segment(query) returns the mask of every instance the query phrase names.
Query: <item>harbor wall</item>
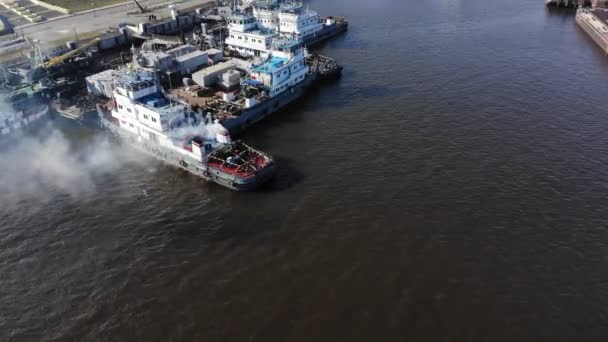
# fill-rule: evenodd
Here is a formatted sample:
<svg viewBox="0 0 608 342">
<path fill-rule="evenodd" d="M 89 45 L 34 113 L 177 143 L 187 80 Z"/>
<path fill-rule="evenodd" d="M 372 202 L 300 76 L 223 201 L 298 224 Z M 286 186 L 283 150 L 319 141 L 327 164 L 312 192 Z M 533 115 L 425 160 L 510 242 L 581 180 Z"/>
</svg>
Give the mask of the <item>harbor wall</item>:
<svg viewBox="0 0 608 342">
<path fill-rule="evenodd" d="M 176 33 L 182 30 L 191 30 L 200 20 L 193 11 L 188 13 L 180 14 L 174 19 L 168 19 L 157 21 L 152 21 L 145 23 L 139 23 L 139 29 L 142 33 L 151 34 L 167 34 Z"/>
<path fill-rule="evenodd" d="M 594 40 L 596 44 L 602 48 L 608 54 L 608 24 L 597 16 L 590 10 L 582 9 L 577 12 L 575 20 L 578 25 Z"/>
</svg>

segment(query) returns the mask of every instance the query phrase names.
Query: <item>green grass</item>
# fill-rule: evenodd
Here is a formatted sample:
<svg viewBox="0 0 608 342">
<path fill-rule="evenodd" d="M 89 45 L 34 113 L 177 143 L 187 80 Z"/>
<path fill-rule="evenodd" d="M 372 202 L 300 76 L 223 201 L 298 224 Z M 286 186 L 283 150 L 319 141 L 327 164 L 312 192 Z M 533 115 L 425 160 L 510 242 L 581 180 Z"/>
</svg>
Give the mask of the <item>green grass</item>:
<svg viewBox="0 0 608 342">
<path fill-rule="evenodd" d="M 42 0 L 50 4 L 62 7 L 68 9 L 73 12 L 76 12 L 96 8 L 124 2 L 127 0 Z"/>
</svg>

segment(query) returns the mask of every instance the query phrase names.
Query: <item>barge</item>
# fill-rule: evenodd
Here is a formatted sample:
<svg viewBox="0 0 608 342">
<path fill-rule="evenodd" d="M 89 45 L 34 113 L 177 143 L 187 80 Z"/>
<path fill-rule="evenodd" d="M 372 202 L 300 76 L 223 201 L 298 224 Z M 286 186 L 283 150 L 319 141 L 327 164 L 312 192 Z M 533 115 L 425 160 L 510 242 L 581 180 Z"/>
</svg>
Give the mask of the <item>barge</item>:
<svg viewBox="0 0 608 342">
<path fill-rule="evenodd" d="M 310 66 L 306 63 L 305 56 L 306 52 L 300 41 L 286 38 L 273 41 L 273 48 L 270 56 L 259 63 L 252 65 L 235 90 L 228 90 L 222 99 L 217 98 L 206 103 L 203 111 L 219 121 L 233 134 L 239 134 L 252 125 L 293 102 L 301 97 L 317 78 L 317 73 L 311 71 Z"/>
<path fill-rule="evenodd" d="M 319 80 L 338 76 L 342 68 L 336 61 L 328 57 L 317 55 L 308 55 L 300 40 L 287 38 L 273 40 L 273 47 L 270 51 L 269 57 L 238 71 L 228 70 L 219 75 L 219 85 L 206 83 L 207 75 L 205 69 L 200 72 L 205 74 L 200 76 L 196 73 L 193 77 L 197 83 L 208 87 L 215 86 L 215 88 L 206 88 L 202 93 L 209 92 L 211 96 L 200 96 L 190 86 L 188 91 L 182 88 L 172 92 L 175 101 L 184 101 L 196 111 L 200 111 L 214 120 L 218 120 L 233 135 L 239 134 L 249 127 L 292 103 L 302 97 L 309 88 Z"/>
</svg>

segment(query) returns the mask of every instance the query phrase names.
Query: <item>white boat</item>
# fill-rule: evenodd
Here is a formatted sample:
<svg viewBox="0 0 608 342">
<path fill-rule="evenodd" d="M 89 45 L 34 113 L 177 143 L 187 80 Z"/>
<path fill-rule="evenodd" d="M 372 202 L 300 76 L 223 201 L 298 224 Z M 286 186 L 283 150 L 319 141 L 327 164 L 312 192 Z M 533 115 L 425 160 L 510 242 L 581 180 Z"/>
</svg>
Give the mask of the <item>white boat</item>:
<svg viewBox="0 0 608 342">
<path fill-rule="evenodd" d="M 275 163 L 271 157 L 240 142 L 233 142 L 228 131 L 220 123 L 191 110 L 186 104 L 173 101 L 165 96 L 152 74 L 143 70 L 122 68 L 117 73 L 112 93 L 113 99 L 110 106 L 97 105 L 102 125 L 112 133 L 134 147 L 167 163 L 183 169 L 203 178 L 234 190 L 253 190 L 273 177 L 275 172 Z"/>
<path fill-rule="evenodd" d="M 317 12 L 303 7 L 301 2 L 286 2 L 282 3 L 254 2 L 252 13 L 246 12 L 237 12 L 227 18 L 229 33 L 225 43 L 230 50 L 237 52 L 243 56 L 257 56 L 265 58 L 269 56 L 272 40 L 286 37 L 299 40 L 304 44 L 313 44 L 341 32 L 347 30 L 348 24 L 343 18 L 321 18 Z"/>
<path fill-rule="evenodd" d="M 0 112 L 0 140 L 4 142 L 19 138 L 23 134 L 35 132 L 35 130 L 41 127 L 50 118 L 49 107 L 45 100 L 40 97 L 28 88 L 27 89 L 14 91 L 7 95 L 8 101 L 3 107 L 5 110 Z"/>
</svg>

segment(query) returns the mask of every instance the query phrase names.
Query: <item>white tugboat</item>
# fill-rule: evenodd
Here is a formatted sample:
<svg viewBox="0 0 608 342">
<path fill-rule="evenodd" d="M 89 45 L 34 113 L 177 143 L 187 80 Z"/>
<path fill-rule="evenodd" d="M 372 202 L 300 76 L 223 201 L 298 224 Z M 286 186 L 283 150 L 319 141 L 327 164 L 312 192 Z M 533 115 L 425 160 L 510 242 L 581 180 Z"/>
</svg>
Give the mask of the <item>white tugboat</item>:
<svg viewBox="0 0 608 342">
<path fill-rule="evenodd" d="M 233 142 L 227 130 L 217 122 L 210 122 L 211 118 L 191 111 L 187 105 L 173 102 L 164 95 L 151 74 L 141 70 L 122 69 L 117 72 L 113 92 L 113 101 L 106 106 L 98 105 L 102 125 L 114 134 L 135 147 L 139 150 L 156 157 L 168 163 L 233 190 L 253 190 L 274 176 L 275 164 L 271 157 L 240 142 Z"/>
<path fill-rule="evenodd" d="M 207 102 L 203 112 L 211 113 L 214 118 L 219 120 L 231 133 L 239 133 L 248 127 L 300 98 L 311 85 L 317 77 L 318 73 L 313 71 L 306 61 L 306 52 L 299 40 L 286 38 L 272 40 L 272 47 L 268 52 L 268 56 L 259 63 L 252 66 L 249 71 L 249 77 L 241 81 L 241 88 L 236 92 L 231 94 L 232 99 L 217 99 Z"/>
<path fill-rule="evenodd" d="M 317 12 L 304 8 L 301 2 L 287 2 L 279 3 L 275 1 L 267 2 L 258 1 L 253 3 L 252 13 L 246 12 L 238 12 L 227 18 L 228 22 L 229 35 L 225 42 L 229 49 L 238 53 L 243 56 L 260 56 L 264 58 L 269 56 L 270 42 L 278 37 L 286 37 L 299 40 L 306 45 L 312 45 L 339 33 L 346 31 L 349 23 L 342 18 L 327 17 L 322 19 Z"/>
<path fill-rule="evenodd" d="M 264 58 L 268 57 L 270 53 L 272 41 L 279 36 L 278 32 L 269 29 L 259 24 L 253 16 L 244 14 L 235 14 L 228 19 L 229 34 L 225 41 L 225 43 L 229 50 L 236 52 L 243 57 L 252 56 Z"/>
</svg>

